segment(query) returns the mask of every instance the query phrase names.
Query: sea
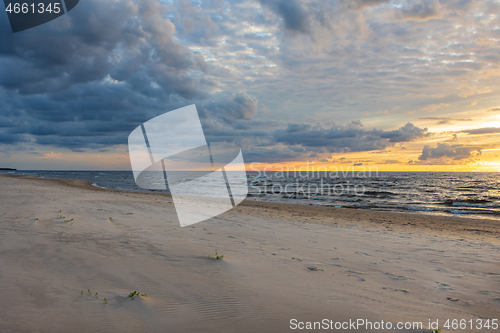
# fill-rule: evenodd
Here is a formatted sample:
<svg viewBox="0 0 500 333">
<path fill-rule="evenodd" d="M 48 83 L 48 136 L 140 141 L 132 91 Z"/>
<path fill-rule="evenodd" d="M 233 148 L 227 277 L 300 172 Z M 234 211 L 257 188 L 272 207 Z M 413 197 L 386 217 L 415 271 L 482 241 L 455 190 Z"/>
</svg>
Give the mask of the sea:
<svg viewBox="0 0 500 333">
<path fill-rule="evenodd" d="M 247 179 L 241 178 L 241 184 L 247 183 L 249 190 L 247 200 L 336 207 L 356 209 L 403 212 L 410 212 L 418 214 L 445 215 L 500 220 L 500 174 L 479 172 L 464 173 L 460 172 L 378 172 L 374 173 L 342 172 L 337 173 L 316 171 L 288 172 L 274 171 L 246 171 Z M 88 181 L 98 187 L 133 191 L 164 192 L 169 191 L 143 189 L 136 185 L 131 171 L 38 171 L 0 171 L 0 173 L 31 175 L 46 178 L 58 178 Z M 182 181 L 188 182 L 195 176 L 186 171 Z"/>
</svg>

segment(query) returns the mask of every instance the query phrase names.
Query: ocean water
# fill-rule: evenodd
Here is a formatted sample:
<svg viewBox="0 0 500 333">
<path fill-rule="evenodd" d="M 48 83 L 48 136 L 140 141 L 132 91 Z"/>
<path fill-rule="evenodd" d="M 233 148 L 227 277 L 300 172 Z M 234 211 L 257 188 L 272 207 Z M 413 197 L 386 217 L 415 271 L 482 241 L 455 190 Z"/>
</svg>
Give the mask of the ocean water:
<svg viewBox="0 0 500 333">
<path fill-rule="evenodd" d="M 247 183 L 249 187 L 249 200 L 351 208 L 390 211 L 400 211 L 429 214 L 465 216 L 477 218 L 500 219 L 500 173 L 408 172 L 388 172 L 368 173 L 348 172 L 344 173 L 322 172 L 268 172 L 247 172 Z M 32 175 L 47 178 L 77 179 L 92 182 L 95 186 L 114 189 L 163 192 L 159 190 L 149 190 L 140 188 L 135 184 L 132 172 L 116 171 L 1 171 L 5 173 Z M 183 172 L 180 181 L 188 181 L 193 178 L 194 173 Z"/>
</svg>

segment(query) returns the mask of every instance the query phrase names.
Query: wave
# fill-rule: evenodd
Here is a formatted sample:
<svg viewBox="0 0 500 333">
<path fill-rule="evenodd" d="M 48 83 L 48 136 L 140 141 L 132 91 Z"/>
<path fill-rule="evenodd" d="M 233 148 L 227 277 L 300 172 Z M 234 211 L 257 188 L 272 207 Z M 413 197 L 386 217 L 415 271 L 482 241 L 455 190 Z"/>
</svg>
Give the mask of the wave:
<svg viewBox="0 0 500 333">
<path fill-rule="evenodd" d="M 409 207 L 404 207 L 408 210 L 417 211 L 433 211 L 436 210 L 428 207 L 419 207 L 411 206 Z"/>
<path fill-rule="evenodd" d="M 301 196 L 291 195 L 286 195 L 282 197 L 288 199 L 307 199 L 314 200 L 333 201 L 353 202 L 357 202 L 361 200 L 357 198 L 354 199 L 346 198 L 334 198 L 314 197 Z"/>
<path fill-rule="evenodd" d="M 387 191 L 367 191 L 363 192 L 364 195 L 375 196 L 382 195 L 393 196 L 400 195 L 397 193 L 395 193 Z"/>
<path fill-rule="evenodd" d="M 491 215 L 500 214 L 500 212 L 496 211 L 486 210 L 479 210 L 481 211 L 475 210 L 450 210 L 449 212 L 453 214 L 486 214 Z"/>
<path fill-rule="evenodd" d="M 487 204 L 492 202 L 490 200 L 482 199 L 466 199 L 462 200 L 458 199 L 453 199 L 455 200 L 447 200 L 441 203 L 444 205 L 451 206 L 455 206 L 464 204 L 472 204 L 470 205 L 479 204 Z"/>
<path fill-rule="evenodd" d="M 467 203 L 453 202 L 452 206 L 462 207 L 466 207 L 483 208 L 500 208 L 500 205 L 488 205 L 471 203 Z"/>
<path fill-rule="evenodd" d="M 95 183 L 90 184 L 95 187 L 103 189 L 108 189 L 105 187 L 100 186 Z"/>
</svg>

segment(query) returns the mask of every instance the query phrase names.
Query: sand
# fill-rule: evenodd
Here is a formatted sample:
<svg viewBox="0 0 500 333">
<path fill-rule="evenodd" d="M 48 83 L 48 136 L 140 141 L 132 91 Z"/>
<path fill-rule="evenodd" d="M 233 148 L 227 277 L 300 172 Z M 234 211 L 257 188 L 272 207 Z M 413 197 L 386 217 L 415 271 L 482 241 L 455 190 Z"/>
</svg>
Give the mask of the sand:
<svg viewBox="0 0 500 333">
<path fill-rule="evenodd" d="M 179 226 L 172 201 L 169 195 L 98 189 L 83 181 L 39 179 L 27 176 L 5 176 L 0 177 L 0 332 L 273 332 L 300 331 L 290 329 L 290 319 L 303 322 L 327 319 L 340 322 L 361 319 L 377 322 L 423 322 L 423 327 L 428 329 L 428 321 L 439 319 L 441 328 L 447 319 L 500 319 L 500 227 L 498 221 L 415 214 L 394 213 L 245 201 L 236 208 L 209 220 L 184 228 Z M 132 290 L 144 293 L 147 297 L 127 297 Z M 214 259 L 215 248 L 224 259 Z M 475 332 L 469 328 L 452 332 Z"/>
</svg>

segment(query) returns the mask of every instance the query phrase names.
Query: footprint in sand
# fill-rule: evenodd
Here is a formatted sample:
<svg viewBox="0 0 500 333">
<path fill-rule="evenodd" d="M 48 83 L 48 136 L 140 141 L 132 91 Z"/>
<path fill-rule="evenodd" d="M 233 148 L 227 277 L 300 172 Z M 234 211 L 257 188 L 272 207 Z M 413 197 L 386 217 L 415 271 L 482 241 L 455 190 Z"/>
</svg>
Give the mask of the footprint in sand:
<svg viewBox="0 0 500 333">
<path fill-rule="evenodd" d="M 313 271 L 318 271 L 319 269 L 315 266 L 307 266 L 307 269 Z"/>
<path fill-rule="evenodd" d="M 388 275 L 391 279 L 400 281 L 409 280 L 413 280 L 413 279 L 403 276 L 397 276 L 390 273 L 386 273 L 384 274 Z"/>
<path fill-rule="evenodd" d="M 454 290 L 451 286 L 445 283 L 441 283 L 437 282 L 439 283 L 438 288 L 441 291 L 445 291 Z"/>
<path fill-rule="evenodd" d="M 384 287 L 382 287 L 382 289 L 390 291 L 401 292 L 405 293 L 409 293 L 409 290 L 403 289 L 396 289 Z"/>
<path fill-rule="evenodd" d="M 347 275 L 349 276 L 357 278 L 359 282 L 367 281 L 363 278 L 359 276 L 364 274 L 363 273 L 355 271 L 350 270 L 346 270 L 345 273 L 349 274 Z"/>
</svg>

